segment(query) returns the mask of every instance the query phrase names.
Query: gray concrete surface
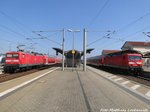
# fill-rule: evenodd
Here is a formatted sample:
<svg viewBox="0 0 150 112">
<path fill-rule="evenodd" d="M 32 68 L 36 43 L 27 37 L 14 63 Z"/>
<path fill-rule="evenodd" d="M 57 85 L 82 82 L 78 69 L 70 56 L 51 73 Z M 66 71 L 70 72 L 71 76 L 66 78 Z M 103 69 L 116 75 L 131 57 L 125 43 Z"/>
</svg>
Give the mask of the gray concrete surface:
<svg viewBox="0 0 150 112">
<path fill-rule="evenodd" d="M 78 72 L 74 71 L 72 73 L 72 69 L 68 69 L 63 72 L 60 70 L 58 70 L 48 75 L 29 85 L 21 89 L 5 98 L 0 101 L 0 112 L 89 112 L 119 112 L 123 111 L 130 112 L 128 111 L 133 112 L 132 109 L 135 110 L 135 109 L 142 112 L 148 112 L 148 109 L 150 109 L 149 105 L 143 102 L 110 82 L 99 76 L 90 71 L 84 72 L 83 73 L 80 69 Z"/>
<path fill-rule="evenodd" d="M 145 66 L 143 66 L 143 70 L 147 72 L 150 72 L 150 65 L 149 67 Z"/>
<path fill-rule="evenodd" d="M 150 78 L 150 65 L 149 67 L 143 66 L 144 74 L 142 74 L 146 77 Z"/>
<path fill-rule="evenodd" d="M 118 75 L 112 74 L 108 72 L 104 71 L 88 66 L 87 65 L 87 69 L 88 69 L 95 73 L 101 77 L 102 77 L 107 80 L 108 80 L 114 84 L 118 85 L 118 86 L 127 91 L 132 93 L 132 94 L 136 96 L 142 100 L 150 104 L 150 87 L 139 83 L 135 81 L 133 81 Z"/>
<path fill-rule="evenodd" d="M 4 73 L 3 72 L 3 67 L 4 66 L 0 65 L 0 74 Z"/>
</svg>

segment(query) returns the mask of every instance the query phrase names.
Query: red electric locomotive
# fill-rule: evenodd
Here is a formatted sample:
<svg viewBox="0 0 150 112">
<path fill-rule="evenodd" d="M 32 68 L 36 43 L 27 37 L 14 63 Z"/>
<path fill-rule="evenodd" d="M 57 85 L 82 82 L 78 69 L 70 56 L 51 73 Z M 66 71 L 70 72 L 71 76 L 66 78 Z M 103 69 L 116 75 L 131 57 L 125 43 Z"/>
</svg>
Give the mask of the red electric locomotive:
<svg viewBox="0 0 150 112">
<path fill-rule="evenodd" d="M 22 52 L 18 51 L 20 52 L 8 52 L 6 53 L 6 57 L 4 69 L 5 72 L 13 72 L 17 70 L 24 70 L 32 68 L 36 66 L 40 66 L 44 64 L 43 55 L 38 54 L 34 53 L 30 53 Z"/>
<path fill-rule="evenodd" d="M 25 70 L 30 69 L 35 67 L 39 67 L 49 65 L 55 64 L 55 58 L 49 57 L 46 55 L 41 54 L 37 53 L 30 53 L 18 51 L 19 52 L 8 52 L 6 53 L 6 57 L 4 69 L 5 72 L 15 72 L 17 70 Z"/>
<path fill-rule="evenodd" d="M 87 64 L 95 65 L 96 66 L 100 66 L 109 67 L 116 68 L 124 70 L 126 70 L 133 73 L 134 75 L 138 75 L 143 71 L 142 66 L 143 65 L 142 62 L 142 57 L 141 53 L 137 52 L 139 51 L 131 50 L 127 50 L 125 51 L 121 51 L 113 53 L 108 54 L 104 56 L 103 55 L 89 58 L 88 60 L 87 58 Z"/>
</svg>

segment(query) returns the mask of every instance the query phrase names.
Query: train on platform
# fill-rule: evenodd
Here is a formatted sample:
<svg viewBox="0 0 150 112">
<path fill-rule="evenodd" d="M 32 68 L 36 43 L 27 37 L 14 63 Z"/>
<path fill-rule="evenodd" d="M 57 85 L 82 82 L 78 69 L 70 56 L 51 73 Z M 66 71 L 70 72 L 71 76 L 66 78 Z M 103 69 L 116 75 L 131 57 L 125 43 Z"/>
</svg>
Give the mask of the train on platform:
<svg viewBox="0 0 150 112">
<path fill-rule="evenodd" d="M 14 52 L 7 52 L 5 57 L 4 72 L 7 73 L 12 73 L 16 71 L 20 71 L 29 70 L 29 69 L 41 67 L 46 66 L 57 64 L 60 64 L 61 63 L 61 59 L 59 58 L 54 57 L 50 57 L 47 55 L 42 54 L 34 52 L 28 53 L 29 52 L 20 51 L 16 51 Z"/>
<path fill-rule="evenodd" d="M 136 76 L 141 74 L 143 72 L 142 65 L 143 67 L 142 54 L 140 52 L 133 50 L 124 50 L 126 51 L 121 51 L 108 54 L 104 55 L 100 55 L 88 58 L 87 59 L 87 64 L 90 65 L 96 66 L 98 67 L 113 68 L 113 69 L 116 68 L 119 70 L 126 71 L 124 72 L 131 73 Z"/>
</svg>

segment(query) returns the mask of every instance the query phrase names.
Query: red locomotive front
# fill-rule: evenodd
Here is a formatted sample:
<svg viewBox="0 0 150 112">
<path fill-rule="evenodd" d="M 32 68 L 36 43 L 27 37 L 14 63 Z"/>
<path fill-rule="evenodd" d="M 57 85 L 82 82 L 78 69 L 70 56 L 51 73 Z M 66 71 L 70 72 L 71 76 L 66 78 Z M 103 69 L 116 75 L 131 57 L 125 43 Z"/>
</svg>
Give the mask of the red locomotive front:
<svg viewBox="0 0 150 112">
<path fill-rule="evenodd" d="M 19 60 L 19 53 L 15 52 L 14 53 L 10 52 L 12 53 L 7 53 L 6 56 L 5 64 L 8 65 L 16 65 L 20 63 Z"/>
<path fill-rule="evenodd" d="M 128 58 L 127 63 L 129 64 L 127 64 L 129 68 L 131 71 L 131 73 L 132 71 L 134 75 L 140 75 L 143 70 L 142 69 L 143 64 L 142 55 L 140 54 L 128 54 L 127 56 Z"/>
<path fill-rule="evenodd" d="M 141 67 L 143 65 L 142 62 L 142 55 L 140 54 L 128 54 L 128 66 L 129 66 L 133 67 L 131 66 L 135 67 L 138 66 L 136 67 Z"/>
<path fill-rule="evenodd" d="M 9 72 L 7 71 L 12 72 L 14 71 L 15 68 L 15 70 L 19 68 L 19 65 L 23 62 L 21 61 L 20 60 L 20 54 L 21 56 L 20 52 L 10 52 L 6 53 L 5 68 L 4 66 L 5 72 Z"/>
</svg>

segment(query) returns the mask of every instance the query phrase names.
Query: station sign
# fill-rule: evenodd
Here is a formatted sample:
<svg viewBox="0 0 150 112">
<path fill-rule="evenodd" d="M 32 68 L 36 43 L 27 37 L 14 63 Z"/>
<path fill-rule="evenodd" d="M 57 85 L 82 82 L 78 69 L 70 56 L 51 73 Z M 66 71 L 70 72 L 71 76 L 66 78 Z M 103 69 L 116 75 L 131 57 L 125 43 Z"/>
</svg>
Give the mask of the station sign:
<svg viewBox="0 0 150 112">
<path fill-rule="evenodd" d="M 75 50 L 72 50 L 72 54 L 75 54 Z"/>
</svg>

